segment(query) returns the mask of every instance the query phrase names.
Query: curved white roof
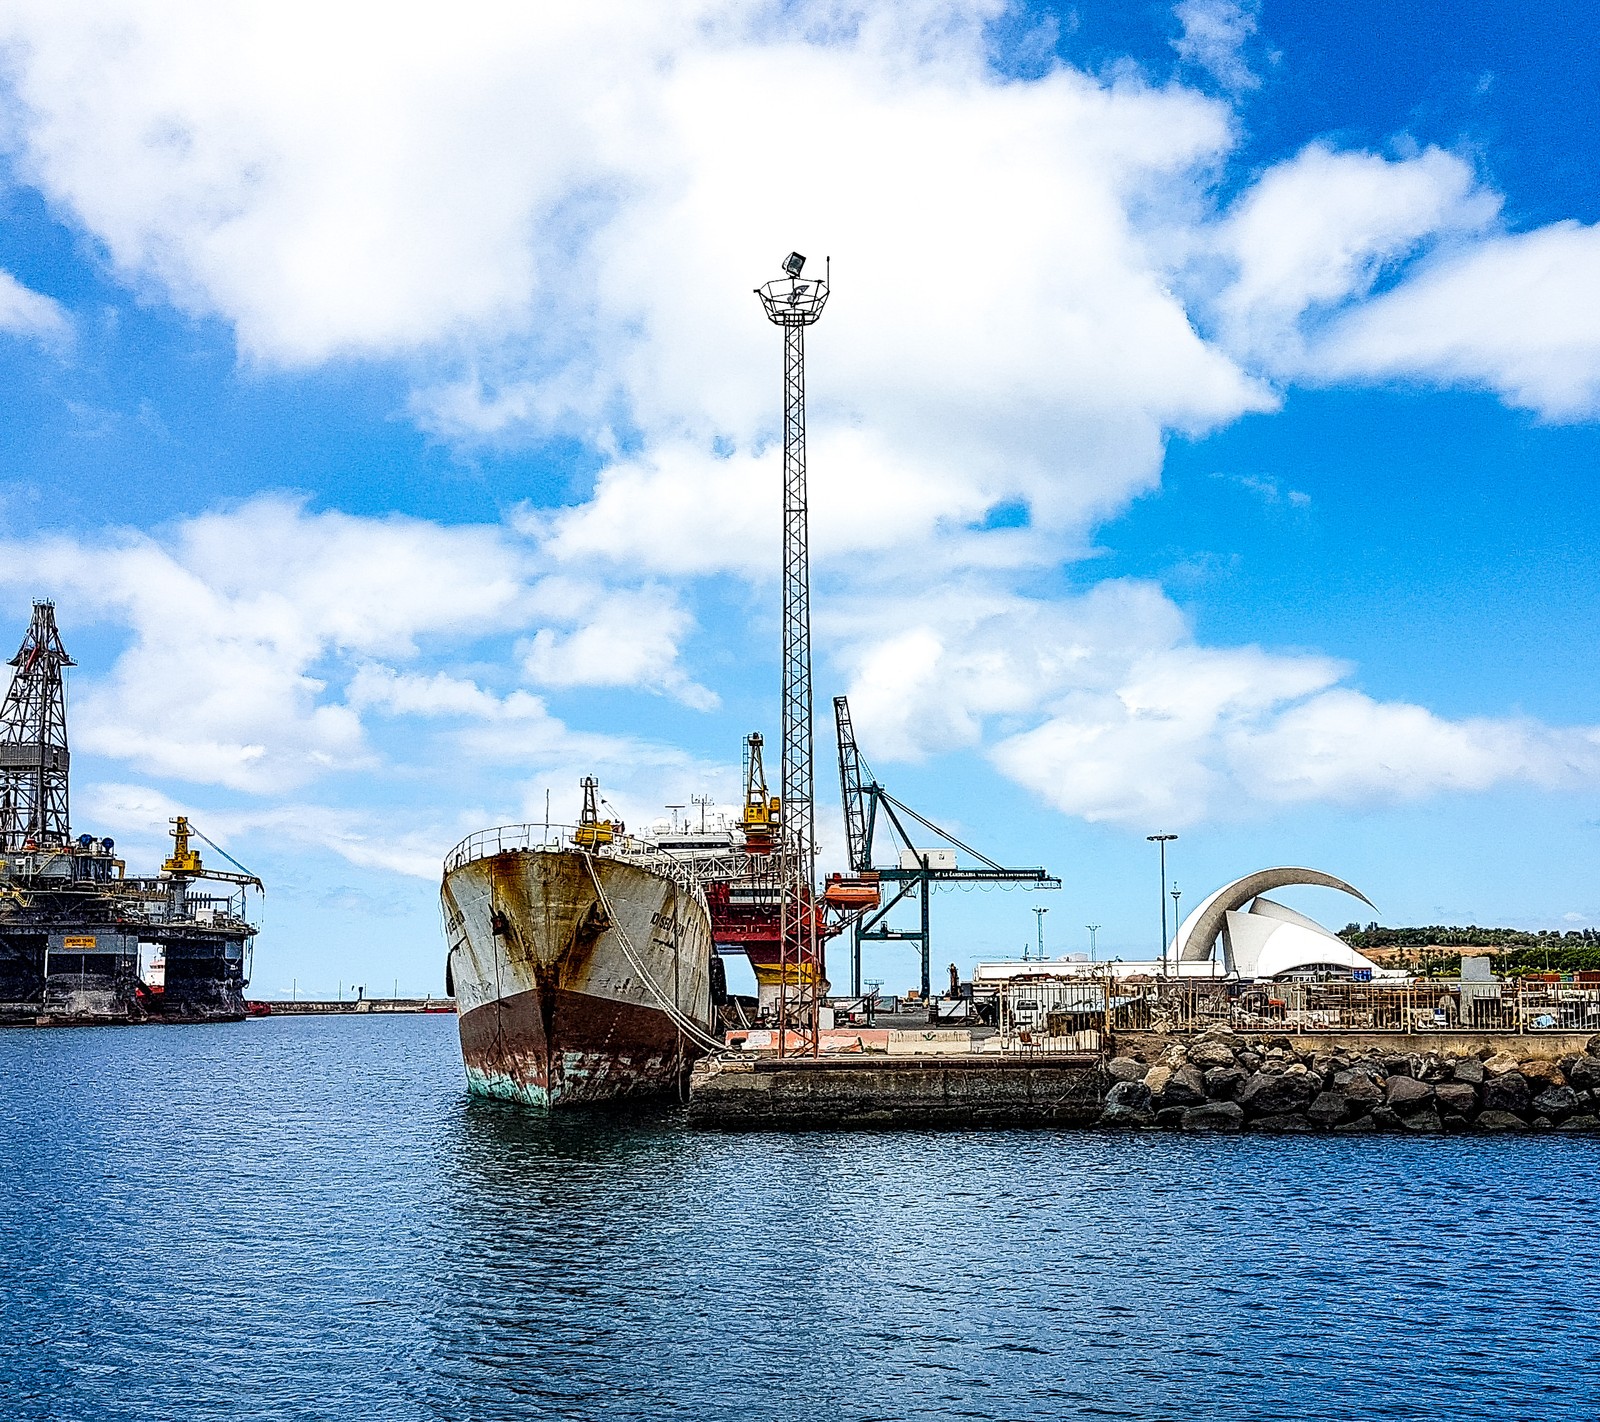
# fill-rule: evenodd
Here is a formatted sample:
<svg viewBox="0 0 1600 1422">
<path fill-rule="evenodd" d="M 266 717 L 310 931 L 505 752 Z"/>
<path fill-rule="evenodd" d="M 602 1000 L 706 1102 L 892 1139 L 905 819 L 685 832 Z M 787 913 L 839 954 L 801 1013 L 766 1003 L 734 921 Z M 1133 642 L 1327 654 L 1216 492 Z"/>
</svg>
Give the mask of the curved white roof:
<svg viewBox="0 0 1600 1422">
<path fill-rule="evenodd" d="M 1216 943 L 1224 928 L 1227 914 L 1243 908 L 1245 904 L 1272 889 L 1293 885 L 1306 885 L 1332 888 L 1348 894 L 1375 908 L 1368 899 L 1350 884 L 1326 872 L 1307 868 L 1286 866 L 1261 870 L 1236 880 L 1212 893 L 1187 917 L 1179 929 L 1174 941 L 1179 960 L 1200 961 L 1211 957 Z M 1279 915 L 1291 915 L 1304 925 L 1312 922 L 1275 903 L 1271 908 Z"/>
<path fill-rule="evenodd" d="M 1369 900 L 1352 886 L 1326 872 L 1294 867 L 1280 867 L 1249 874 L 1213 892 L 1184 920 L 1172 944 L 1177 961 L 1195 963 L 1214 959 L 1219 941 L 1227 973 L 1244 978 L 1270 978 L 1320 965 L 1376 969 L 1376 965 L 1310 918 L 1263 896 L 1266 889 L 1298 884 L 1335 888 L 1371 905 Z"/>
</svg>

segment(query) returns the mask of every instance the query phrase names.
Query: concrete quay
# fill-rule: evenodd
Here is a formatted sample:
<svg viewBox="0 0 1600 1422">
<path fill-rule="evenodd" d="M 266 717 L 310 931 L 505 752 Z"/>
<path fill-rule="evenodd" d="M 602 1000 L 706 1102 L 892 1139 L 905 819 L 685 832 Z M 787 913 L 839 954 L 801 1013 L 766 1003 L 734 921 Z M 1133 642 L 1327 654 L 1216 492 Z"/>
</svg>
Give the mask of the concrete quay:
<svg viewBox="0 0 1600 1422">
<path fill-rule="evenodd" d="M 717 1056 L 697 1063 L 691 1078 L 688 1111 L 692 1124 L 734 1129 L 844 1127 L 961 1127 L 1001 1125 L 1092 1125 L 1100 1118 L 1106 1082 L 1099 1057 L 1088 1054 L 1013 1056 L 968 1053 L 919 1057 L 858 1055 L 837 1057 Z"/>
</svg>

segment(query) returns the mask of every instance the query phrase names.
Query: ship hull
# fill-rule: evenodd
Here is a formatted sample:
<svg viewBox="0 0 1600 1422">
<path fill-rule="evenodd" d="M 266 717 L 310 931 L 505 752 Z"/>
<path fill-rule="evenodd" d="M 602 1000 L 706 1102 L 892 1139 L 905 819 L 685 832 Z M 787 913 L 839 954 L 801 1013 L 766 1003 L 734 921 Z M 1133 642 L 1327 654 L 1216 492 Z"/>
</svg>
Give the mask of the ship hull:
<svg viewBox="0 0 1600 1422">
<path fill-rule="evenodd" d="M 546 1109 L 676 1093 L 699 1051 L 680 1021 L 705 1031 L 710 1019 L 710 921 L 701 893 L 623 860 L 568 850 L 514 850 L 470 861 L 447 872 L 441 893 L 450 943 L 449 972 L 456 1001 L 463 1062 L 470 1092 Z M 594 875 L 604 887 L 609 915 L 595 887 Z"/>
</svg>

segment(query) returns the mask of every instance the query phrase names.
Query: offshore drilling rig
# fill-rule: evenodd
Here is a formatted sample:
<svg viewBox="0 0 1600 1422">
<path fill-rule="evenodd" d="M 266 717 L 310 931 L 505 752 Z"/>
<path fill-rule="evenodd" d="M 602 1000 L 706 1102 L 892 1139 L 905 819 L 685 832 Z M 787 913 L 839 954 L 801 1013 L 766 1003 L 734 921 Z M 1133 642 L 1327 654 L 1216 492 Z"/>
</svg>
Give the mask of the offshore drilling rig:
<svg viewBox="0 0 1600 1422">
<path fill-rule="evenodd" d="M 173 822 L 173 851 L 156 877 L 128 877 L 111 838 L 71 834 L 65 669 L 75 665 L 62 644 L 52 602 L 37 601 L 21 648 L 9 664 L 14 670 L 0 713 L 0 1022 L 218 1021 L 243 1019 L 251 943 L 258 929 L 247 918 L 246 890 L 264 891 L 260 880 L 239 865 L 225 872 L 206 868 L 191 841 L 198 838 L 229 858 L 180 816 Z M 224 893 L 195 893 L 198 882 L 227 884 Z M 141 975 L 141 957 L 165 970 Z"/>
</svg>

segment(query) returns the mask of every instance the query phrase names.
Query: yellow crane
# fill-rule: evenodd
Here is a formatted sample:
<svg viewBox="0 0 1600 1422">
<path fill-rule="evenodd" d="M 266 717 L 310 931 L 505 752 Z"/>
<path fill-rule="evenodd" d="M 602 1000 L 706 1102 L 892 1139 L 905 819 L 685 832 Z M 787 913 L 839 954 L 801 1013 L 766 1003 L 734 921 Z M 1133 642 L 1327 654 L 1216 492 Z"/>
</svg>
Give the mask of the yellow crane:
<svg viewBox="0 0 1600 1422">
<path fill-rule="evenodd" d="M 248 870 L 218 845 L 193 826 L 186 816 L 179 816 L 171 820 L 174 845 L 172 854 L 162 863 L 161 873 L 168 877 L 194 878 L 233 883 L 255 888 L 264 895 L 264 885 L 260 879 Z M 199 851 L 190 846 L 191 836 L 204 842 L 235 866 L 239 872 L 205 869 Z"/>
</svg>

